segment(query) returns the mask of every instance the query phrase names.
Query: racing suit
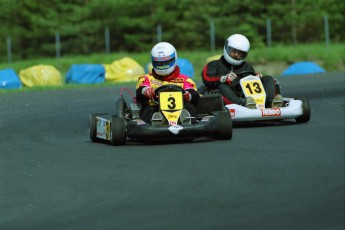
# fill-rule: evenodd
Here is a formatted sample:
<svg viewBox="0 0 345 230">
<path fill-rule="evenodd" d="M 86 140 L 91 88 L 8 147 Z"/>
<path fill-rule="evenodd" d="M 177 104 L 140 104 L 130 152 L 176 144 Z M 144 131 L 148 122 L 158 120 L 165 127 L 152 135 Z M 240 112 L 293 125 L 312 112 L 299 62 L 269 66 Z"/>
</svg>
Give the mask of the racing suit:
<svg viewBox="0 0 345 230">
<path fill-rule="evenodd" d="M 240 83 L 240 79 L 249 75 L 256 75 L 255 71 L 252 65 L 244 61 L 243 63 L 237 66 L 228 63 L 222 55 L 220 59 L 209 62 L 204 68 L 201 75 L 204 84 L 207 90 L 218 90 L 222 94 L 224 103 L 227 104 L 234 104 L 245 105 L 245 100 L 244 95 L 241 89 Z M 259 79 L 261 79 L 264 88 L 266 92 L 266 101 L 265 103 L 266 107 L 271 107 L 272 101 L 276 94 L 275 89 L 275 82 L 272 76 L 263 76 Z M 222 84 L 220 81 L 221 76 L 224 76 L 230 73 L 232 70 L 238 77 L 234 81 L 229 84 Z"/>
<path fill-rule="evenodd" d="M 146 98 L 142 93 L 142 89 L 145 87 L 152 87 L 154 90 L 163 85 L 170 84 L 174 84 L 179 86 L 183 89 L 191 94 L 191 100 L 184 104 L 184 108 L 189 112 L 191 116 L 196 117 L 196 111 L 195 107 L 199 100 L 199 94 L 197 91 L 196 85 L 192 79 L 185 75 L 180 73 L 180 69 L 177 65 L 172 73 L 166 76 L 161 76 L 156 73 L 153 68 L 152 73 L 150 73 L 145 75 L 139 78 L 136 87 L 136 98 L 141 104 L 143 108 L 141 111 L 141 117 L 145 122 L 149 123 L 153 113 L 158 111 L 158 107 L 156 103 L 151 99 Z"/>
</svg>

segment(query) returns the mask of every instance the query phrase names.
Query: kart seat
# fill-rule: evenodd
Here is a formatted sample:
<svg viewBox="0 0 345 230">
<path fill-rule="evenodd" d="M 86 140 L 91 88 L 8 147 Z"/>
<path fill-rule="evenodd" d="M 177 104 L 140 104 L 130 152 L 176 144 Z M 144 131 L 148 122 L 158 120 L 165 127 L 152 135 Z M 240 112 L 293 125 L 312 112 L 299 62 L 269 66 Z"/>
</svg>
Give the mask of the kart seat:
<svg viewBox="0 0 345 230">
<path fill-rule="evenodd" d="M 225 110 L 224 109 L 224 105 L 223 100 L 221 94 L 216 93 L 214 94 L 202 94 L 199 99 L 198 104 L 196 107 L 197 114 L 208 114 L 212 112 Z"/>
</svg>

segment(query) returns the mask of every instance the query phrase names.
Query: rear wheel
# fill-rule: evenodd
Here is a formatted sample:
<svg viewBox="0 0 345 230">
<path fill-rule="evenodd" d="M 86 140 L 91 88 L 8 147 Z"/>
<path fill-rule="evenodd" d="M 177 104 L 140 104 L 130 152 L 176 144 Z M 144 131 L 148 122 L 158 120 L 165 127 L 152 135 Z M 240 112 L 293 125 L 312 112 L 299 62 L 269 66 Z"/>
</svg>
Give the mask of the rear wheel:
<svg viewBox="0 0 345 230">
<path fill-rule="evenodd" d="M 112 135 L 111 140 L 112 145 L 124 145 L 126 142 L 126 122 L 124 118 L 118 118 L 114 117 L 112 120 L 111 127 L 111 131 Z"/>
<path fill-rule="evenodd" d="M 300 99 L 302 102 L 302 106 L 303 114 L 295 119 L 298 123 L 304 123 L 309 121 L 310 119 L 311 113 L 310 106 L 309 102 L 307 98 L 304 98 Z"/>
<path fill-rule="evenodd" d="M 232 121 L 231 116 L 227 108 L 225 112 L 225 110 L 220 112 L 218 112 L 218 131 L 216 135 L 218 139 L 228 140 L 232 138 Z"/>
<path fill-rule="evenodd" d="M 280 94 L 281 96 L 281 90 L 280 85 L 277 79 L 274 79 L 275 90 L 276 94 Z"/>
<path fill-rule="evenodd" d="M 117 98 L 115 101 L 114 106 L 115 104 L 115 111 L 114 116 L 117 117 L 124 118 L 125 116 L 126 109 L 126 105 L 125 101 L 121 98 Z"/>
</svg>

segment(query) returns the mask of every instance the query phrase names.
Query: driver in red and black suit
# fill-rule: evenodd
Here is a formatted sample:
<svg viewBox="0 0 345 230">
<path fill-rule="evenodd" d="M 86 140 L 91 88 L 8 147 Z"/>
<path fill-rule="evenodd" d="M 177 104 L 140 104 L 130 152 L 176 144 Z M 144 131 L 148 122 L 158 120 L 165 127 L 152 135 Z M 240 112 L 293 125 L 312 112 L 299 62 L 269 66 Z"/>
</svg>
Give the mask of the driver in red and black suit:
<svg viewBox="0 0 345 230">
<path fill-rule="evenodd" d="M 160 42 L 153 47 L 151 52 L 152 66 L 153 66 L 152 73 L 147 74 L 139 78 L 136 87 L 136 97 L 143 107 L 141 114 L 141 118 L 146 122 L 151 124 L 151 119 L 155 120 L 163 118 L 161 113 L 159 113 L 157 103 L 153 102 L 154 90 L 163 85 L 170 84 L 174 84 L 180 86 L 184 91 L 183 98 L 185 103 L 183 112 L 185 117 L 196 117 L 196 112 L 195 105 L 197 105 L 199 99 L 199 95 L 197 91 L 196 85 L 192 79 L 185 75 L 180 73 L 180 69 L 177 65 L 177 53 L 175 48 L 170 43 L 164 42 Z"/>
<path fill-rule="evenodd" d="M 283 103 L 283 99 L 279 92 L 276 92 L 275 81 L 273 77 L 269 76 L 263 76 L 260 74 L 256 74 L 252 65 L 244 61 L 248 53 L 250 46 L 248 39 L 244 36 L 239 34 L 234 34 L 225 41 L 224 52 L 220 59 L 212 61 L 205 66 L 202 72 L 202 79 L 205 86 L 208 91 L 217 90 L 222 94 L 224 103 L 227 104 L 233 104 L 233 103 L 245 106 L 248 108 L 255 109 L 256 107 L 254 99 L 250 97 L 243 99 L 243 94 L 240 85 L 240 79 L 249 75 L 259 75 L 266 93 L 266 100 L 265 107 L 282 107 Z"/>
</svg>

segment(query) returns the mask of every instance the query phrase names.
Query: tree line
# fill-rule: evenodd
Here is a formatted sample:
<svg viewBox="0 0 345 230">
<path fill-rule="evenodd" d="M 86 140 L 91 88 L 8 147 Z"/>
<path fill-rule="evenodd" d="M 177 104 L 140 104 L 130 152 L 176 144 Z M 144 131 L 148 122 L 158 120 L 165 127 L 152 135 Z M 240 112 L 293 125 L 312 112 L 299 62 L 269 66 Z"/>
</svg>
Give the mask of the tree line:
<svg viewBox="0 0 345 230">
<path fill-rule="evenodd" d="M 6 60 L 8 46 L 6 42 L 10 38 L 14 59 L 23 59 L 56 56 L 56 34 L 59 34 L 62 55 L 79 55 L 105 52 L 105 28 L 109 28 L 110 46 L 110 52 L 142 52 L 149 51 L 158 40 L 157 31 L 158 24 L 162 29 L 162 40 L 171 42 L 177 49 L 186 50 L 207 50 L 210 46 L 210 24 L 214 25 L 214 39 L 217 47 L 221 47 L 228 36 L 234 33 L 241 33 L 247 36 L 255 47 L 261 47 L 266 45 L 267 33 L 267 19 L 271 22 L 272 44 L 320 43 L 325 41 L 324 20 L 326 15 L 329 25 L 329 35 L 331 42 L 343 43 L 345 39 L 345 33 L 343 28 L 345 21 L 343 14 L 345 7 L 344 0 L 188 0 L 70 0 L 66 1 L 56 0 L 43 1 L 39 0 L 0 0 L 0 61 Z"/>
</svg>

